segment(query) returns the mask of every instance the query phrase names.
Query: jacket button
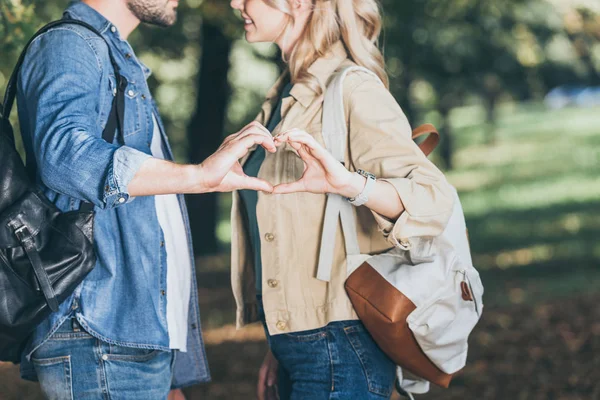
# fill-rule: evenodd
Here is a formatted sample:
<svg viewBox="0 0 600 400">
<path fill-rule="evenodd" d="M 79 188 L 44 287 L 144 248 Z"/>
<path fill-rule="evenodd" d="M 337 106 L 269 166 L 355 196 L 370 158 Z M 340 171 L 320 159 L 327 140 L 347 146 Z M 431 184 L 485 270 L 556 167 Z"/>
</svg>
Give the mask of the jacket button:
<svg viewBox="0 0 600 400">
<path fill-rule="evenodd" d="M 265 236 L 265 240 L 268 242 L 273 242 L 275 238 L 275 236 L 271 233 L 266 233 Z"/>
<path fill-rule="evenodd" d="M 162 296 L 165 296 L 166 293 L 165 290 L 161 290 L 160 292 Z"/>
<path fill-rule="evenodd" d="M 126 93 L 131 97 L 133 97 L 135 93 L 133 90 L 130 90 Z"/>
<path fill-rule="evenodd" d="M 110 30 L 111 30 L 112 33 L 115 33 L 117 29 L 115 26 L 111 26 Z"/>
<path fill-rule="evenodd" d="M 273 279 L 269 279 L 267 282 L 268 286 L 271 288 L 275 288 L 277 287 L 279 282 L 278 281 Z"/>
<path fill-rule="evenodd" d="M 125 55 L 126 59 L 130 59 L 132 57 L 131 53 L 126 53 Z"/>
<path fill-rule="evenodd" d="M 287 326 L 286 322 L 282 321 L 278 321 L 276 325 L 277 329 L 281 331 L 285 330 L 287 327 Z"/>
</svg>

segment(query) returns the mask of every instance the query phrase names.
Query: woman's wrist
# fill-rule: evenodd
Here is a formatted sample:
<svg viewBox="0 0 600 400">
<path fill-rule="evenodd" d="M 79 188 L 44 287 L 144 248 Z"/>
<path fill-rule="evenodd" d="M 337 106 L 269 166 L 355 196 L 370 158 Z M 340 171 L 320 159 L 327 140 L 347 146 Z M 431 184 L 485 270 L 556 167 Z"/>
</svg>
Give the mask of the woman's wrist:
<svg viewBox="0 0 600 400">
<path fill-rule="evenodd" d="M 357 173 L 349 172 L 350 174 L 347 185 L 341 188 L 337 194 L 347 198 L 354 198 L 358 196 L 363 191 L 365 187 L 367 182 L 367 178 Z"/>
</svg>

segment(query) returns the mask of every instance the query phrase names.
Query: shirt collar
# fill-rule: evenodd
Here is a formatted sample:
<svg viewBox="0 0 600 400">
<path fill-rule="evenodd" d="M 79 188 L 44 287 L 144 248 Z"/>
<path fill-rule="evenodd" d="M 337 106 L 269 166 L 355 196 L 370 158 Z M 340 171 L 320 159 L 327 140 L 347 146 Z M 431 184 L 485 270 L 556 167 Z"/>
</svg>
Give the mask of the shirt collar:
<svg viewBox="0 0 600 400">
<path fill-rule="evenodd" d="M 113 40 L 113 34 L 115 39 L 125 42 L 119 35 L 118 28 L 114 25 L 102 15 L 91 7 L 84 3 L 78 0 L 76 0 L 71 2 L 67 9 L 65 10 L 64 15 L 87 23 L 97 30 L 109 40 Z M 146 80 L 151 75 L 152 71 L 138 59 L 138 61 L 144 73 Z M 110 30 L 110 34 L 105 33 Z"/>
<path fill-rule="evenodd" d="M 112 26 L 112 23 L 91 7 L 80 1 L 72 1 L 64 13 L 64 15 L 87 23 L 103 34 Z"/>
</svg>

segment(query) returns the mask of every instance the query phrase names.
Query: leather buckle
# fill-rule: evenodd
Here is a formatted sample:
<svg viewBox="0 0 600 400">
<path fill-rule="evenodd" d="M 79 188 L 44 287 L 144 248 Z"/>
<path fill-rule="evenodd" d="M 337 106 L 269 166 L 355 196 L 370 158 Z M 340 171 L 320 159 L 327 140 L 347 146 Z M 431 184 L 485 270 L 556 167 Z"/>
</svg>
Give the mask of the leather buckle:
<svg viewBox="0 0 600 400">
<path fill-rule="evenodd" d="M 23 242 L 27 237 L 28 230 L 26 225 L 23 225 L 17 228 L 13 227 L 15 236 L 16 236 L 19 241 Z"/>
</svg>

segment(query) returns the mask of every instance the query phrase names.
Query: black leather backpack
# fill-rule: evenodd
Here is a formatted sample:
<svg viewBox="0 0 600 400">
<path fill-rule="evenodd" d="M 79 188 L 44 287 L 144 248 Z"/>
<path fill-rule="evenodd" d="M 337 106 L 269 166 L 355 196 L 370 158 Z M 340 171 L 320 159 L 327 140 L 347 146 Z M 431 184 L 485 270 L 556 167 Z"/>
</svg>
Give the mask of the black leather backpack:
<svg viewBox="0 0 600 400">
<path fill-rule="evenodd" d="M 89 25 L 77 20 L 64 19 L 48 24 L 37 32 L 24 49 L 9 80 L 3 104 L 0 104 L 0 361 L 20 362 L 22 349 L 36 326 L 58 309 L 60 304 L 69 297 L 94 267 L 96 262 L 93 241 L 94 206 L 84 202 L 80 210 L 62 213 L 44 196 L 35 183 L 35 163 L 28 162 L 27 169 L 16 149 L 13 130 L 9 120 L 17 89 L 17 79 L 28 47 L 36 37 L 54 27 L 63 24 L 75 24 L 83 26 L 101 37 L 100 33 Z M 119 84 L 107 125 L 102 138 L 112 144 L 117 132 L 121 130 L 124 114 L 124 94 L 127 82 L 120 74 L 109 47 L 110 58 Z"/>
</svg>

